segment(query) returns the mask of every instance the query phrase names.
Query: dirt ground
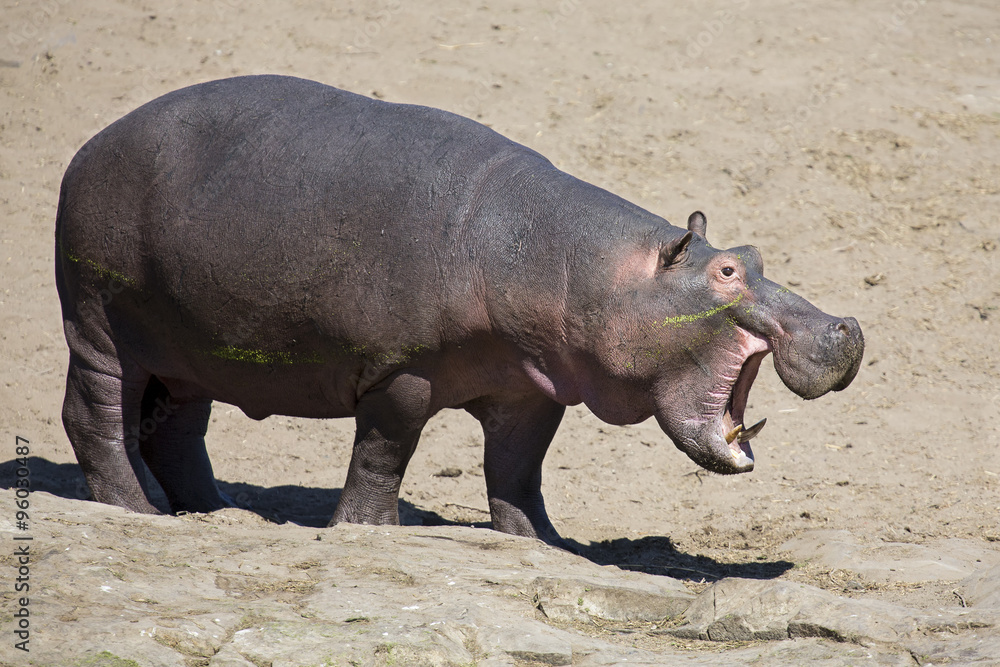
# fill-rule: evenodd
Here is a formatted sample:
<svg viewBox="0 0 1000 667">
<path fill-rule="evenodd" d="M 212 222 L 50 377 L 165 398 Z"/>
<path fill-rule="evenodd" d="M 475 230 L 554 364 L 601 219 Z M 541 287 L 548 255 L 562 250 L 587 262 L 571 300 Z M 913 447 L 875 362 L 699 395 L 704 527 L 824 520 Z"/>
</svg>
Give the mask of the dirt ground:
<svg viewBox="0 0 1000 667">
<path fill-rule="evenodd" d="M 816 528 L 847 531 L 862 545 L 935 542 L 960 537 L 1000 553 L 1000 23 L 994 0 L 784 3 L 771 0 L 632 2 L 497 0 L 487 3 L 309 2 L 50 0 L 3 3 L 0 12 L 0 418 L 5 436 L 0 462 L 14 458 L 15 435 L 31 440 L 37 486 L 66 496 L 86 494 L 59 417 L 67 356 L 53 278 L 53 224 L 60 177 L 75 151 L 99 129 L 150 98 L 196 82 L 249 73 L 289 73 L 391 101 L 425 104 L 465 114 L 548 156 L 557 166 L 682 225 L 693 209 L 705 210 L 714 246 L 757 245 L 771 279 L 788 285 L 828 313 L 856 316 L 868 340 L 863 368 L 849 390 L 806 403 L 783 387 L 767 361 L 751 394 L 748 420 L 769 419 L 755 444 L 758 465 L 751 474 L 729 477 L 707 474 L 674 448 L 652 420 L 629 428 L 605 425 L 582 408 L 570 409 L 545 463 L 543 489 L 555 527 L 594 560 L 700 582 L 725 575 L 778 576 L 849 594 L 925 606 L 956 604 L 951 585 L 936 582 L 882 580 L 797 560 L 788 553 L 787 540 Z M 265 515 L 307 525 L 326 525 L 347 471 L 354 424 L 275 417 L 256 423 L 231 406 L 216 403 L 208 436 L 210 453 L 223 490 Z M 488 525 L 480 426 L 464 413 L 447 411 L 431 422 L 410 465 L 401 496 L 404 522 Z"/>
</svg>

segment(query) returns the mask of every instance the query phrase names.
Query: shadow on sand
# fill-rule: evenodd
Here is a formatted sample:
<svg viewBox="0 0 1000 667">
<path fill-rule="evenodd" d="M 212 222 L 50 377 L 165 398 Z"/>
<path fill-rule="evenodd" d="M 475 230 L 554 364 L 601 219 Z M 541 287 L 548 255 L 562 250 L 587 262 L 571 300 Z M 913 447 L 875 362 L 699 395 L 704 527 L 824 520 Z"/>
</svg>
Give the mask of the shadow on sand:
<svg viewBox="0 0 1000 667">
<path fill-rule="evenodd" d="M 568 538 L 567 543 L 575 553 L 599 565 L 614 565 L 620 568 L 697 582 L 712 582 L 725 577 L 760 579 L 776 578 L 793 567 L 793 563 L 783 560 L 746 563 L 727 563 L 701 555 L 692 555 L 676 549 L 668 536 L 648 536 L 640 539 L 621 538 L 584 544 Z M 318 528 L 327 526 L 342 490 L 290 485 L 271 487 L 218 481 L 220 490 L 234 500 L 237 506 L 249 510 L 274 523 L 289 523 Z M 74 463 L 59 464 L 40 457 L 29 457 L 28 464 L 32 491 L 43 491 L 66 499 L 85 500 L 91 496 L 80 467 Z M 447 519 L 434 512 L 421 508 L 401 499 L 399 507 L 401 522 L 405 525 L 462 525 L 489 529 L 490 522 L 458 523 Z M 13 488 L 19 463 L 13 459 L 0 463 L 0 488 Z M 166 502 L 159 487 L 153 482 L 151 492 L 155 506 L 166 508 Z"/>
</svg>

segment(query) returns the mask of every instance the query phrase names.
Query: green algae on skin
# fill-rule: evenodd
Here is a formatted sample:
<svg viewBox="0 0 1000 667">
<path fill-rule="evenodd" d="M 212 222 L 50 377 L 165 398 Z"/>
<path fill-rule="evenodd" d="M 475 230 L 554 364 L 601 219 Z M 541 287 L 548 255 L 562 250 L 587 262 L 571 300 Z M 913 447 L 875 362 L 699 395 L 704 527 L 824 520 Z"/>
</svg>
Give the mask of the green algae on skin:
<svg viewBox="0 0 1000 667">
<path fill-rule="evenodd" d="M 115 270 L 109 269 L 90 259 L 77 256 L 65 250 L 63 254 L 66 259 L 76 264 L 82 264 L 91 268 L 100 278 L 110 281 L 116 281 L 120 283 L 134 286 L 136 281 Z"/>
<path fill-rule="evenodd" d="M 282 365 L 323 364 L 326 360 L 317 352 L 295 353 L 278 351 L 274 352 L 256 349 L 243 348 L 231 345 L 229 346 L 220 346 L 210 350 L 210 354 L 223 360 L 264 365 Z M 399 352 L 369 354 L 374 362 L 381 365 L 390 365 L 408 362 L 418 353 L 427 349 L 426 345 L 417 345 L 410 347 L 403 346 Z M 366 346 L 352 346 L 344 346 L 344 350 L 355 355 L 365 357 Z"/>
<path fill-rule="evenodd" d="M 404 363 L 408 362 L 421 353 L 429 349 L 428 345 L 418 344 L 413 346 L 400 346 L 399 352 L 380 352 L 371 350 L 365 345 L 343 345 L 342 349 L 349 354 L 359 357 L 377 365 L 384 366 Z"/>
<path fill-rule="evenodd" d="M 722 323 L 712 331 L 701 332 L 689 337 L 681 347 L 675 347 L 671 349 L 664 349 L 662 343 L 657 344 L 655 348 L 644 348 L 640 353 L 646 360 L 650 360 L 657 364 L 674 354 L 683 350 L 690 354 L 695 348 L 708 342 L 714 337 L 723 333 L 727 330 L 733 330 L 739 326 L 737 320 L 728 314 Z M 675 320 L 685 317 L 693 318 L 684 321 L 688 322 L 707 317 L 718 312 L 722 309 L 733 305 L 741 299 L 737 298 L 734 302 L 718 308 L 691 316 L 681 316 Z M 635 371 L 638 355 L 634 355 L 631 361 L 624 362 L 623 372 Z M 673 326 L 680 326 L 680 322 Z"/>
<path fill-rule="evenodd" d="M 210 351 L 212 355 L 225 360 L 266 365 L 282 364 L 283 365 L 323 363 L 323 359 L 316 353 L 297 354 L 286 352 L 273 352 L 249 349 L 232 346 L 221 346 Z"/>
<path fill-rule="evenodd" d="M 710 317 L 736 305 L 742 300 L 744 294 L 740 294 L 735 299 L 730 302 L 702 312 L 698 313 L 668 317 L 661 322 L 655 323 L 661 327 L 665 327 L 671 325 L 676 327 Z"/>
</svg>

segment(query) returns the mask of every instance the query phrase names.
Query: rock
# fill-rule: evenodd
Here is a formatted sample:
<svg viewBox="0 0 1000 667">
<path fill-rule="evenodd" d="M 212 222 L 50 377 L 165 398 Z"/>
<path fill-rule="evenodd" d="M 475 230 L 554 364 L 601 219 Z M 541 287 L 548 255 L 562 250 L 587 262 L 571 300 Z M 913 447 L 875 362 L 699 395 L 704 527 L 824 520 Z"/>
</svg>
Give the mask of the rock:
<svg viewBox="0 0 1000 667">
<path fill-rule="evenodd" d="M 517 661 L 555 665 L 571 665 L 573 661 L 573 652 L 572 643 L 552 629 L 541 626 L 526 632 L 526 628 L 516 627 L 509 627 L 499 630 L 486 642 L 485 647 L 489 653 L 502 652 Z"/>
<path fill-rule="evenodd" d="M 958 588 L 961 592 L 967 604 L 979 608 L 993 608 L 1000 609 L 1000 565 L 991 568 L 978 571 L 962 581 Z"/>
<path fill-rule="evenodd" d="M 685 613 L 686 624 L 668 631 L 677 637 L 718 641 L 770 640 L 801 637 L 815 637 L 862 644 L 878 643 L 903 645 L 909 639 L 933 633 L 947 633 L 952 636 L 1000 626 L 1000 613 L 986 612 L 978 613 L 956 609 L 924 614 L 904 607 L 875 600 L 851 599 L 835 595 L 814 587 L 792 582 L 726 578 L 719 581 L 704 591 Z"/>
<path fill-rule="evenodd" d="M 159 643 L 185 655 L 196 658 L 214 656 L 227 641 L 232 627 L 238 618 L 233 614 L 222 614 L 220 615 L 204 615 L 179 619 L 175 618 L 160 618 L 156 624 L 144 630 Z M 225 622 L 215 616 L 226 616 Z"/>
<path fill-rule="evenodd" d="M 214 655 L 209 663 L 208 667 L 256 667 L 256 665 L 245 658 L 230 644 L 221 648 L 219 652 Z"/>
<path fill-rule="evenodd" d="M 648 621 L 655 622 L 673 618 L 686 610 L 696 597 L 678 581 L 670 578 L 645 575 L 631 580 L 618 577 L 614 580 L 594 578 L 537 577 L 532 584 L 538 603 L 538 608 L 550 619 L 566 622 L 580 621 L 587 622 L 592 618 L 620 622 Z"/>
<path fill-rule="evenodd" d="M 718 641 L 741 641 L 786 639 L 790 637 L 789 620 L 797 615 L 803 606 L 816 604 L 826 599 L 826 594 L 818 589 L 792 582 L 726 578 L 714 584 L 704 591 L 684 614 L 687 623 L 671 631 L 677 637 Z M 820 636 L 801 633 L 794 636 Z"/>
<path fill-rule="evenodd" d="M 324 529 L 271 524 L 242 509 L 179 517 L 130 514 L 119 508 L 36 493 L 32 493 L 31 583 L 44 593 L 32 599 L 31 661 L 39 667 L 71 665 L 140 665 L 234 667 L 327 664 L 511 667 L 524 664 L 592 666 L 681 664 L 685 665 L 908 664 L 910 653 L 935 661 L 984 662 L 998 653 L 1000 609 L 991 606 L 922 611 L 868 600 L 849 600 L 805 585 L 779 580 L 722 579 L 694 597 L 679 581 L 600 565 L 533 540 L 463 527 L 376 527 L 344 524 Z M 676 637 L 729 641 L 780 639 L 740 647 L 676 648 Z M 991 600 L 990 569 L 981 578 L 963 583 L 971 601 Z M 686 625 L 664 629 L 659 622 L 681 615 Z M 0 489 L 0 506 L 12 506 L 14 492 Z M 18 531 L 6 516 L 0 516 L 0 533 Z"/>
<path fill-rule="evenodd" d="M 1000 654 L 1000 636 L 986 632 L 972 633 L 960 638 L 942 637 L 919 638 L 905 643 L 907 650 L 920 665 L 980 665 L 990 667 L 997 665 Z"/>
<path fill-rule="evenodd" d="M 957 581 L 969 576 L 985 565 L 1000 564 L 1000 554 L 974 541 L 955 538 L 937 540 L 924 544 L 893 542 L 862 546 L 847 530 L 816 530 L 803 533 L 783 544 L 780 548 L 789 553 L 797 562 L 808 561 L 833 569 L 845 570 L 861 574 L 867 581 L 884 583 L 895 582 Z"/>
<path fill-rule="evenodd" d="M 449 665 L 470 664 L 475 661 L 474 656 L 455 640 L 426 628 L 418 629 L 409 628 L 401 633 L 390 633 L 386 624 L 366 625 L 351 625 L 309 620 L 270 623 L 238 631 L 233 637 L 231 648 L 240 656 L 257 665 L 266 664 L 275 667 L 294 667 L 311 664 L 386 664 L 409 665 Z"/>
<path fill-rule="evenodd" d="M 811 667 L 847 667 L 877 665 L 881 667 L 913 667 L 914 663 L 910 653 L 905 650 L 888 647 L 868 646 L 836 642 L 814 638 L 800 638 L 765 644 L 756 664 L 779 667 L 786 667 L 807 665 Z"/>
</svg>

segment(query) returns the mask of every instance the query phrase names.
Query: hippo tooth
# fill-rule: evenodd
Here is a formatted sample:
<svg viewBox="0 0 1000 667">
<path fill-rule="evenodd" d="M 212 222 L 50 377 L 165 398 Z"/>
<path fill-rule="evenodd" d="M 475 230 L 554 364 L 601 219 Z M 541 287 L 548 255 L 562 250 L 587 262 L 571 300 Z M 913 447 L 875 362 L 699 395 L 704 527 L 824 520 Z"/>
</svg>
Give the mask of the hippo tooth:
<svg viewBox="0 0 1000 667">
<path fill-rule="evenodd" d="M 743 443 L 747 442 L 760 433 L 766 423 L 766 417 L 747 429 L 744 429 L 738 434 L 739 442 Z"/>
<path fill-rule="evenodd" d="M 735 426 L 725 437 L 727 444 L 731 444 L 740 434 L 743 428 L 741 424 Z"/>
</svg>

